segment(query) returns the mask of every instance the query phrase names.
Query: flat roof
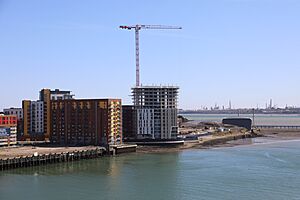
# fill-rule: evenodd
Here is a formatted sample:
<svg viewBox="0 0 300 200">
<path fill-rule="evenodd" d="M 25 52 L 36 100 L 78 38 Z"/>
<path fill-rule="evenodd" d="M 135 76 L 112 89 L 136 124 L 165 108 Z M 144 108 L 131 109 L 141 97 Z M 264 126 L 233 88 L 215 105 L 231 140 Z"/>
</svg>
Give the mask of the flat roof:
<svg viewBox="0 0 300 200">
<path fill-rule="evenodd" d="M 179 87 L 177 86 L 168 86 L 163 85 L 159 86 L 136 86 L 131 89 L 142 89 L 144 88 L 149 89 L 153 89 L 151 88 L 156 89 L 166 89 L 164 88 L 169 89 L 179 89 Z"/>
<path fill-rule="evenodd" d="M 123 99 L 109 98 L 105 98 L 97 99 L 99 98 L 91 99 L 87 98 L 85 99 L 65 99 L 51 100 L 52 102 L 59 101 L 101 101 L 114 100 L 119 100 L 117 101 L 121 100 L 120 101 Z"/>
</svg>

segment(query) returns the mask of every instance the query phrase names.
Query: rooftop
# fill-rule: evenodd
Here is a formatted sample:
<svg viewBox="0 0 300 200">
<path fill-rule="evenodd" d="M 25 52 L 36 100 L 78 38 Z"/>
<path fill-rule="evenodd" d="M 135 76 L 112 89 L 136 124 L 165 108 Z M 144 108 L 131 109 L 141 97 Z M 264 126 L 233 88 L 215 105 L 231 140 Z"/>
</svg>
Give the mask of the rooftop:
<svg viewBox="0 0 300 200">
<path fill-rule="evenodd" d="M 57 89 L 53 90 L 50 90 L 50 93 L 53 94 L 69 94 L 72 92 L 70 91 L 65 91 Z"/>
<path fill-rule="evenodd" d="M 151 86 L 148 85 L 144 86 L 136 86 L 131 89 L 137 89 L 135 88 L 139 89 L 138 88 L 144 89 L 142 88 L 151 89 L 179 89 L 179 87 L 177 86 L 169 86 L 163 85 L 157 86 L 155 85 Z"/>
</svg>

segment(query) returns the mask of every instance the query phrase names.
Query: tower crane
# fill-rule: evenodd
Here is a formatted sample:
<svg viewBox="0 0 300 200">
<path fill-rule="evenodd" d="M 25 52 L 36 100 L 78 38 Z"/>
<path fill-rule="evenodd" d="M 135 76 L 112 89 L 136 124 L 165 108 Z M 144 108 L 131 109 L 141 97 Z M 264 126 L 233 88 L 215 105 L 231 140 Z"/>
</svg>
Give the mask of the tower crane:
<svg viewBox="0 0 300 200">
<path fill-rule="evenodd" d="M 135 30 L 135 41 L 136 59 L 136 86 L 140 86 L 140 74 L 139 57 L 139 31 L 142 29 L 182 29 L 182 27 L 177 26 L 173 26 L 155 25 L 139 25 L 127 26 L 123 25 L 118 28 L 130 30 L 133 29 Z"/>
</svg>

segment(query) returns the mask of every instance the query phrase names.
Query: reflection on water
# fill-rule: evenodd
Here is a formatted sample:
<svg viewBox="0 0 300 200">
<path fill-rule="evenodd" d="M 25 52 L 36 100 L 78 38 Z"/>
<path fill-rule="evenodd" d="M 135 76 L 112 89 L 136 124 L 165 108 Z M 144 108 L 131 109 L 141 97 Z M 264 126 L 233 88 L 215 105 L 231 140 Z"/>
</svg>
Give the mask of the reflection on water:
<svg viewBox="0 0 300 200">
<path fill-rule="evenodd" d="M 98 199 L 97 197 L 101 197 L 100 199 L 122 199 L 127 196 L 127 199 L 132 199 L 140 192 L 151 197 L 153 189 L 161 193 L 162 199 L 173 199 L 175 194 L 171 192 L 165 193 L 165 186 L 170 187 L 176 183 L 176 172 L 178 157 L 178 153 L 170 153 L 164 156 L 153 154 L 143 155 L 131 154 L 114 157 L 107 157 L 91 160 L 86 160 L 69 163 L 63 163 L 40 166 L 29 168 L 17 169 L 0 172 L 0 199 L 16 199 L 20 198 L 29 199 L 70 199 L 74 200 L 79 199 Z M 18 191 L 17 193 L 12 191 Z M 29 194 L 27 191 L 31 191 Z"/>
<path fill-rule="evenodd" d="M 149 200 L 156 199 L 171 200 L 194 199 L 203 199 L 207 200 L 218 199 L 230 200 L 235 199 L 279 199 L 300 199 L 300 140 L 286 141 L 270 141 L 264 140 L 255 141 L 255 145 L 247 145 L 201 150 L 188 150 L 178 153 L 136 154 L 131 154 L 114 157 L 107 157 L 70 163 L 66 163 L 0 172 L 0 199 L 26 199 L 37 200 L 42 199 L 51 200 L 64 199 L 77 200 L 82 199 L 86 200 L 101 199 L 142 199 Z M 244 140 L 250 143 L 252 141 Z"/>
</svg>

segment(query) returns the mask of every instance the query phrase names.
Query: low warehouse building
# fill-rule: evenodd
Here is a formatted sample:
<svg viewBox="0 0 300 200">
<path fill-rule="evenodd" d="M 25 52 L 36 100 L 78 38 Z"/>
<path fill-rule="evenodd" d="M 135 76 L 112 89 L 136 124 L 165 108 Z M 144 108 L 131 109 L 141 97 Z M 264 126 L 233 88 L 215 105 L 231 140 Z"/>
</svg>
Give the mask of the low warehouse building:
<svg viewBox="0 0 300 200">
<path fill-rule="evenodd" d="M 249 118 L 226 118 L 222 120 L 222 122 L 223 124 L 232 125 L 239 127 L 242 127 L 248 129 L 246 130 L 251 130 L 252 124 L 252 120 Z"/>
</svg>

